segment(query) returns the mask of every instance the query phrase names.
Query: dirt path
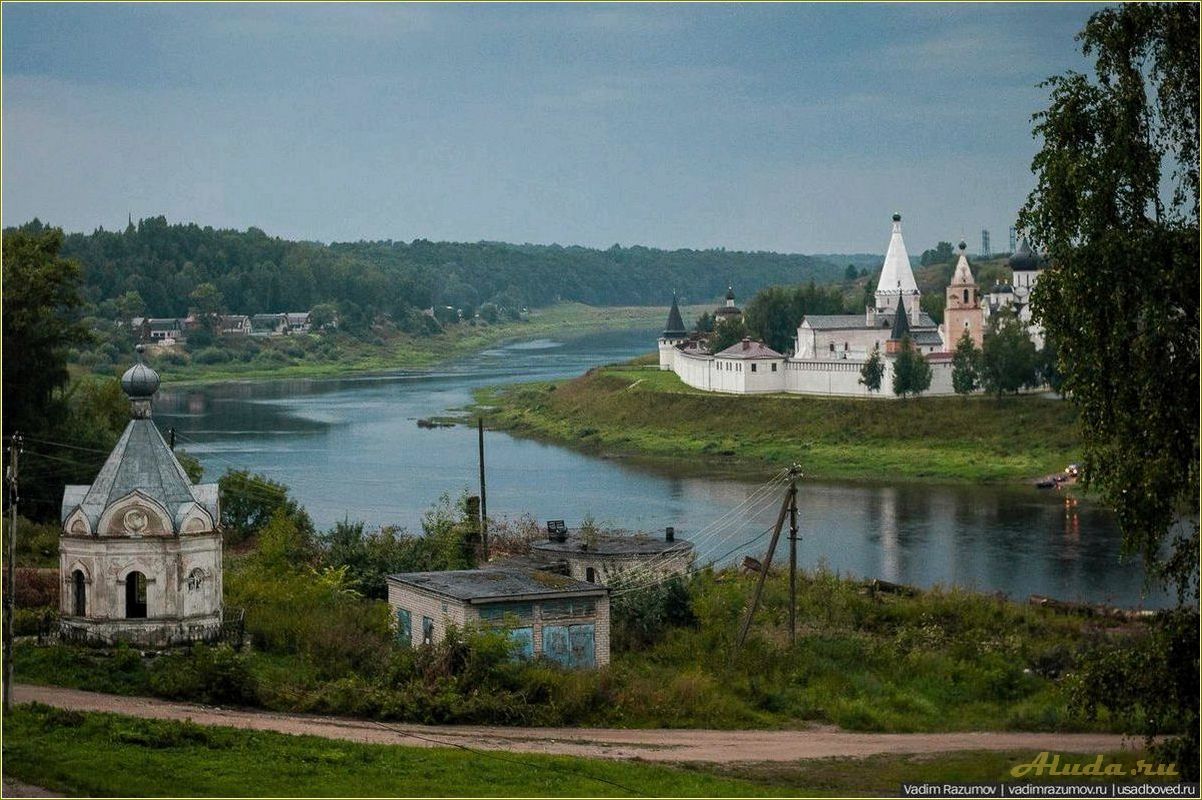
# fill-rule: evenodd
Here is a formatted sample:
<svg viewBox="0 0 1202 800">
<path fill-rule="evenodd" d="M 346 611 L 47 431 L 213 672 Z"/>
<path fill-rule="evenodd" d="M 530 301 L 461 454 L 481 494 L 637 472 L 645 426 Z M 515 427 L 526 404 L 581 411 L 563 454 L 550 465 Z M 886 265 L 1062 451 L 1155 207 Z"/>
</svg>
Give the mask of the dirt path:
<svg viewBox="0 0 1202 800">
<path fill-rule="evenodd" d="M 430 747 L 462 745 L 475 748 L 621 759 L 636 758 L 654 761 L 688 761 L 721 763 L 783 761 L 841 756 L 859 757 L 885 753 L 931 753 L 964 750 L 1021 750 L 1096 753 L 1139 747 L 1141 742 L 1117 735 L 1099 734 L 990 733 L 894 734 L 855 733 L 823 728 L 795 731 L 731 731 L 672 729 L 530 728 L 487 726 L 430 726 L 373 722 L 365 720 L 219 708 L 138 697 L 125 697 L 61 688 L 15 684 L 14 699 L 21 704 L 33 701 L 64 708 L 110 712 L 156 719 L 190 720 L 194 723 L 318 736 L 360 742 Z"/>
</svg>

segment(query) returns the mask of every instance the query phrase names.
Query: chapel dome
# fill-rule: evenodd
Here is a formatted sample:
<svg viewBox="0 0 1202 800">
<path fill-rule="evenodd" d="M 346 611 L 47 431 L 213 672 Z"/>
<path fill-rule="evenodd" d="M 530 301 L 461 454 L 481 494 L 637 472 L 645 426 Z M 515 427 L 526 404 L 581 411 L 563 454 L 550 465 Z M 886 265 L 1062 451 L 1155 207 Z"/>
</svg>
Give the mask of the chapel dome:
<svg viewBox="0 0 1202 800">
<path fill-rule="evenodd" d="M 157 372 L 143 362 L 143 355 L 145 347 L 139 344 L 136 349 L 138 354 L 138 363 L 129 368 L 122 376 L 121 385 L 124 392 L 131 398 L 148 398 L 154 395 L 160 384 L 160 378 Z"/>
<path fill-rule="evenodd" d="M 1033 271 L 1038 269 L 1038 258 L 1032 251 L 1025 237 L 1020 242 L 1019 246 L 1015 253 L 1009 258 L 1008 264 L 1014 271 Z"/>
</svg>

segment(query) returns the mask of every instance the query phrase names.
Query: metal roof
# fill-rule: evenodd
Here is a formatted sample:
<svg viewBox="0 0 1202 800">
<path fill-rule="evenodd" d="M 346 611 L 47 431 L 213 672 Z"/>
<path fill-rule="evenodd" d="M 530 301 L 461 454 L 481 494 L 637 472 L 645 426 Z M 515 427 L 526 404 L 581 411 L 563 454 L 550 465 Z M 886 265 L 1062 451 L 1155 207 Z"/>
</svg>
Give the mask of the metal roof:
<svg viewBox="0 0 1202 800">
<path fill-rule="evenodd" d="M 688 336 L 678 305 L 676 294 L 674 291 L 666 327 L 662 333 L 666 337 Z"/>
<path fill-rule="evenodd" d="M 732 359 L 777 359 L 784 358 L 781 354 L 759 342 L 745 340 L 736 343 L 716 354 L 716 357 Z"/>
<path fill-rule="evenodd" d="M 601 596 L 608 593 L 608 589 L 600 585 L 576 580 L 572 578 L 538 570 L 503 568 L 403 573 L 388 576 L 388 581 L 471 603 L 479 603 L 492 600 L 545 599 L 568 596 Z"/>
<path fill-rule="evenodd" d="M 808 315 L 803 318 L 803 324 L 808 323 L 813 330 L 836 330 L 892 328 L 894 311 L 887 312 L 878 312 L 876 316 L 876 324 L 868 324 L 864 314 L 825 315 Z M 937 328 L 936 324 L 932 317 L 926 312 L 920 312 L 918 323 L 909 325 L 912 329 L 929 328 Z"/>
<path fill-rule="evenodd" d="M 218 520 L 217 485 L 194 486 L 150 418 L 132 419 L 92 484 L 88 486 L 69 486 L 65 488 L 61 510 L 63 522 L 79 506 L 95 531 L 104 512 L 109 506 L 136 491 L 162 506 L 169 514 L 175 531 L 194 502 L 204 508 L 216 525 Z"/>
<path fill-rule="evenodd" d="M 687 552 L 693 550 L 693 543 L 679 538 L 669 542 L 661 536 L 655 537 L 644 534 L 599 533 L 589 538 L 587 548 L 585 537 L 578 532 L 570 534 L 565 542 L 545 539 L 533 541 L 531 547 L 540 551 L 571 554 L 576 553 L 586 553 L 596 555 L 657 555 L 670 552 Z"/>
</svg>

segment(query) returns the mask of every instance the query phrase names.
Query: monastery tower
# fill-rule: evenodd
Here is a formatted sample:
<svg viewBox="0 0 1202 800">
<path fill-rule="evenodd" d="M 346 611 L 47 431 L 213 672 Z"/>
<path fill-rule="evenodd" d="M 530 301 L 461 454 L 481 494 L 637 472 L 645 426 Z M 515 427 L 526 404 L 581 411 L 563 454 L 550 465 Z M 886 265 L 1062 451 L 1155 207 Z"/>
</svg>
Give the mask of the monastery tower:
<svg viewBox="0 0 1202 800">
<path fill-rule="evenodd" d="M 981 303 L 980 291 L 972 273 L 966 254 L 966 243 L 962 241 L 958 245 L 959 255 L 956 267 L 950 283 L 946 291 L 946 302 L 945 321 L 943 333 L 944 344 L 946 351 L 953 351 L 966 330 L 977 347 L 981 347 L 983 343 L 984 313 Z"/>
<path fill-rule="evenodd" d="M 894 213 L 892 217 L 892 231 L 875 295 L 875 303 L 877 311 L 890 311 L 898 307 L 900 301 L 913 315 L 918 313 L 920 297 L 902 234 L 900 213 Z"/>
</svg>

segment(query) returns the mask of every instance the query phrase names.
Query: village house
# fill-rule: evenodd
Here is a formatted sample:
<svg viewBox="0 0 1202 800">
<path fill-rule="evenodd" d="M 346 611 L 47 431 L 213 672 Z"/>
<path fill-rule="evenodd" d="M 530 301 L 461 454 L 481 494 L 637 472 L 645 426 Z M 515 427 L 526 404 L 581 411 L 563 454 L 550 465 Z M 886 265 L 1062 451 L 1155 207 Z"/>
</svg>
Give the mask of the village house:
<svg viewBox="0 0 1202 800">
<path fill-rule="evenodd" d="M 179 318 L 153 318 L 135 317 L 130 322 L 140 342 L 166 345 L 181 344 L 186 342 L 186 321 Z"/>
<path fill-rule="evenodd" d="M 222 315 L 219 319 L 220 331 L 222 335 L 231 335 L 238 336 L 249 335 L 252 329 L 250 316 L 244 315 Z"/>
<path fill-rule="evenodd" d="M 676 538 L 674 527 L 666 527 L 664 537 L 654 537 L 641 533 L 568 531 L 561 521 L 553 521 L 548 524 L 547 539 L 531 543 L 532 556 L 545 558 L 553 570 L 563 569 L 571 578 L 589 583 L 607 585 L 615 578 L 625 573 L 635 572 L 648 577 L 659 577 L 686 573 L 691 567 L 695 556 L 692 542 Z"/>
<path fill-rule="evenodd" d="M 290 333 L 309 333 L 311 326 L 309 312 L 289 312 L 285 314 L 286 330 Z"/>
<path fill-rule="evenodd" d="M 449 625 L 459 626 L 478 625 L 505 629 L 514 645 L 517 657 L 528 659 L 542 657 L 571 668 L 590 668 L 608 665 L 610 659 L 609 606 L 608 588 L 540 570 L 513 568 L 496 568 L 395 574 L 387 577 L 388 599 L 395 622 L 398 640 L 416 646 L 441 642 Z"/>
<path fill-rule="evenodd" d="M 287 330 L 288 324 L 287 315 L 282 313 L 262 313 L 251 316 L 252 333 L 259 336 L 268 335 L 281 335 Z"/>
<path fill-rule="evenodd" d="M 61 505 L 60 572 L 60 629 L 66 638 L 109 644 L 120 640 L 155 647 L 218 637 L 222 621 L 222 543 L 217 484 L 193 485 L 151 418 L 151 401 L 159 386 L 159 375 L 142 361 L 143 345 L 138 346 L 138 363 L 125 372 L 120 384 L 130 400 L 132 418 L 91 485 L 66 485 Z"/>
</svg>

